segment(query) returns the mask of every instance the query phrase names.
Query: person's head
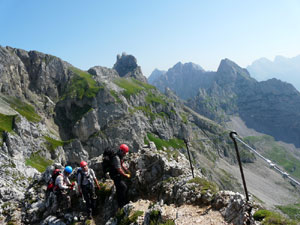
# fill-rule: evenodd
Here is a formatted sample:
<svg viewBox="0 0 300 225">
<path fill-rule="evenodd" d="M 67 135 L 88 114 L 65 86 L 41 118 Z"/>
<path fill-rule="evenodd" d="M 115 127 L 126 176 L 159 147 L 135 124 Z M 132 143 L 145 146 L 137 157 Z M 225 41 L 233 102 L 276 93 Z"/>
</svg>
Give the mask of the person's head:
<svg viewBox="0 0 300 225">
<path fill-rule="evenodd" d="M 71 166 L 66 166 L 64 170 L 64 174 L 67 176 L 69 176 L 72 172 L 73 170 Z"/>
<path fill-rule="evenodd" d="M 88 169 L 88 166 L 86 161 L 81 161 L 80 163 L 80 167 L 85 171 L 89 170 Z"/>
<path fill-rule="evenodd" d="M 124 157 L 129 151 L 129 147 L 125 144 L 121 144 L 119 148 L 119 152 L 121 157 Z"/>
</svg>

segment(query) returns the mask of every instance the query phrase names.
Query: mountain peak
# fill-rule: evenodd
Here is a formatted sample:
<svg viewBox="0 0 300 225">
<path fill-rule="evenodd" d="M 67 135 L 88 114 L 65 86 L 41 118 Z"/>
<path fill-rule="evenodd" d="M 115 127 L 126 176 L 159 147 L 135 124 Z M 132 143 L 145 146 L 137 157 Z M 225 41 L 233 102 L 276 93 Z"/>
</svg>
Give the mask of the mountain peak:
<svg viewBox="0 0 300 225">
<path fill-rule="evenodd" d="M 183 65 L 182 62 L 179 61 L 179 62 L 175 64 L 172 68 L 176 69 L 181 68 L 182 68 Z"/>
<path fill-rule="evenodd" d="M 156 80 L 161 76 L 166 73 L 166 71 L 157 69 L 156 67 L 153 72 L 152 72 L 148 78 L 148 82 L 151 83 L 152 83 Z"/>
<path fill-rule="evenodd" d="M 179 62 L 175 64 L 170 70 L 177 71 L 185 70 L 186 71 L 203 71 L 204 73 L 204 69 L 199 65 L 191 62 L 185 63 Z"/>
<path fill-rule="evenodd" d="M 234 62 L 230 60 L 227 58 L 226 58 L 222 60 L 221 61 L 217 71 L 218 74 L 222 74 L 222 76 L 229 76 L 233 78 L 233 79 L 237 78 L 238 75 L 240 75 L 245 78 L 248 79 L 250 79 L 251 78 L 249 72 L 245 69 L 244 69 L 239 66 Z"/>
<path fill-rule="evenodd" d="M 236 63 L 227 58 L 223 59 L 222 59 L 219 66 L 218 71 L 221 69 L 231 67 L 236 67 L 240 68 Z"/>
</svg>

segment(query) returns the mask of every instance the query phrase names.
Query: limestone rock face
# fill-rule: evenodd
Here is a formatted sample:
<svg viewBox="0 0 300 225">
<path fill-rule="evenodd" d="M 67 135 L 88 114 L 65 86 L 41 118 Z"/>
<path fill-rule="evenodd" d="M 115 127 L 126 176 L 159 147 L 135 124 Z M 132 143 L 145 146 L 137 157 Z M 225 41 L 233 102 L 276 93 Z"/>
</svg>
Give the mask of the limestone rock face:
<svg viewBox="0 0 300 225">
<path fill-rule="evenodd" d="M 102 81 L 108 79 L 112 80 L 112 78 L 116 78 L 120 76 L 119 75 L 117 71 L 113 69 L 108 68 L 99 66 L 97 66 L 90 68 L 88 71 L 90 74 L 95 75 Z"/>
</svg>

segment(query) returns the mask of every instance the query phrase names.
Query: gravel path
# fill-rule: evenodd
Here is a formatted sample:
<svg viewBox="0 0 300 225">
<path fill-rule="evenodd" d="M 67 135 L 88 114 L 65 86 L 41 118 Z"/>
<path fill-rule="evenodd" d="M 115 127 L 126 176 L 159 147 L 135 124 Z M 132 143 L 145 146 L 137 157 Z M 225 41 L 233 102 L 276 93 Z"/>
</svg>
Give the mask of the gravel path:
<svg viewBox="0 0 300 225">
<path fill-rule="evenodd" d="M 226 225 L 230 223 L 225 222 L 223 217 L 219 211 L 215 211 L 209 208 L 205 207 L 201 207 L 190 205 L 184 205 L 177 207 L 171 204 L 172 205 L 164 205 L 162 208 L 162 217 L 166 219 L 170 219 L 174 220 L 176 225 L 197 225 L 195 224 L 204 225 Z M 146 200 L 143 200 L 133 203 L 134 208 L 146 212 L 151 202 Z M 138 224 L 142 224 L 142 221 L 138 221 Z"/>
</svg>

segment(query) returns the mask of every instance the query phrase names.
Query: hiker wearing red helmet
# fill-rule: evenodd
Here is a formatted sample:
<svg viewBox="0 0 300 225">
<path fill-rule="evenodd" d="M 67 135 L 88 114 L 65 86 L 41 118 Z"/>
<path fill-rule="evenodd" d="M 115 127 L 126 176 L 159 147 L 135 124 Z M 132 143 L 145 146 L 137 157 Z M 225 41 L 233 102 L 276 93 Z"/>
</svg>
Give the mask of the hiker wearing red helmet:
<svg viewBox="0 0 300 225">
<path fill-rule="evenodd" d="M 111 164 L 109 171 L 110 176 L 114 182 L 115 186 L 116 186 L 116 190 L 118 205 L 121 209 L 124 205 L 128 203 L 127 198 L 127 186 L 125 182 L 122 178 L 123 177 L 130 178 L 131 176 L 129 171 L 127 167 L 125 166 L 123 158 L 129 151 L 129 147 L 125 144 L 121 144 L 119 148 L 118 152 L 112 155 L 110 160 Z"/>
<path fill-rule="evenodd" d="M 78 188 L 80 194 L 82 194 L 86 203 L 86 208 L 89 219 L 92 215 L 96 213 L 96 200 L 95 187 L 95 183 L 100 191 L 100 186 L 93 170 L 93 169 L 88 168 L 88 166 L 87 162 L 81 160 L 80 167 L 77 172 L 77 176 Z"/>
</svg>

